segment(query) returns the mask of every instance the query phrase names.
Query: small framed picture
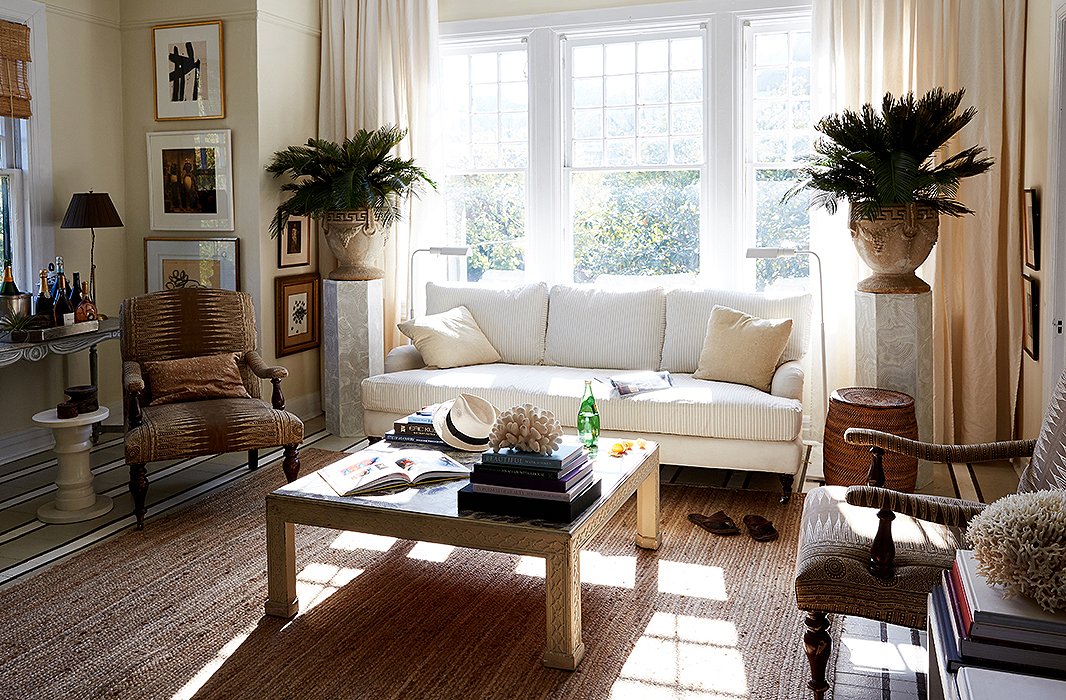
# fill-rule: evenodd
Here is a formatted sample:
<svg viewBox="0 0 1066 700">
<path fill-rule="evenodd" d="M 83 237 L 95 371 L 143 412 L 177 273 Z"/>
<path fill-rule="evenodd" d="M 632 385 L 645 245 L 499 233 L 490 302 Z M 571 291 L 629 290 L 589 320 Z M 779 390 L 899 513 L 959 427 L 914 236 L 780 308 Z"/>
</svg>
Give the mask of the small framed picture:
<svg viewBox="0 0 1066 700">
<path fill-rule="evenodd" d="M 207 131 L 187 131 L 153 132 L 147 134 L 150 210 L 150 221 L 152 230 L 203 230 L 234 231 L 233 212 L 233 192 L 231 164 L 230 129 Z"/>
<path fill-rule="evenodd" d="M 284 268 L 309 265 L 311 261 L 311 253 L 310 248 L 313 237 L 311 233 L 312 219 L 306 216 L 290 216 L 282 235 L 279 236 L 279 247 L 278 268 Z"/>
<path fill-rule="evenodd" d="M 223 118 L 225 114 L 222 33 L 222 22 L 218 20 L 193 23 L 160 25 L 152 27 L 153 43 L 153 59 L 156 107 L 155 120 L 210 119 Z"/>
<path fill-rule="evenodd" d="M 319 276 L 313 273 L 275 278 L 275 316 L 276 356 L 280 357 L 319 347 L 319 325 L 320 321 L 319 296 Z"/>
<path fill-rule="evenodd" d="M 204 287 L 240 291 L 239 242 L 238 238 L 174 238 L 148 237 L 144 239 L 145 259 L 145 292 L 152 292 L 192 287 Z"/>
<path fill-rule="evenodd" d="M 1039 339 L 1040 313 L 1039 282 L 1026 274 L 1023 278 L 1024 301 L 1023 316 L 1023 346 L 1027 354 L 1034 360 L 1039 359 Z"/>
<path fill-rule="evenodd" d="M 1039 203 L 1037 199 L 1035 190 L 1027 188 L 1024 192 L 1023 203 L 1024 227 L 1024 255 L 1025 265 L 1034 270 L 1039 270 L 1040 260 L 1040 218 Z"/>
</svg>

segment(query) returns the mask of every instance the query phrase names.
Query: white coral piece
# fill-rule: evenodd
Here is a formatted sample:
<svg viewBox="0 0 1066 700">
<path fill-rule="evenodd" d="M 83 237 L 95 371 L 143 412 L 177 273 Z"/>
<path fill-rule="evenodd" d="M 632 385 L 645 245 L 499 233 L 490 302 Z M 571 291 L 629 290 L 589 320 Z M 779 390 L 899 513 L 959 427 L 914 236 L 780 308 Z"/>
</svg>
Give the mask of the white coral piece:
<svg viewBox="0 0 1066 700">
<path fill-rule="evenodd" d="M 489 437 L 490 447 L 496 452 L 511 447 L 519 451 L 545 454 L 549 454 L 558 448 L 562 434 L 562 426 L 551 411 L 541 409 L 531 404 L 527 403 L 504 411 L 498 417 Z"/>
<path fill-rule="evenodd" d="M 973 546 L 979 572 L 992 584 L 1003 586 L 1007 597 L 1028 596 L 1049 612 L 1066 608 L 1066 490 L 1052 490 L 1010 495 L 994 502 L 972 519 L 967 530 L 967 537 Z"/>
</svg>

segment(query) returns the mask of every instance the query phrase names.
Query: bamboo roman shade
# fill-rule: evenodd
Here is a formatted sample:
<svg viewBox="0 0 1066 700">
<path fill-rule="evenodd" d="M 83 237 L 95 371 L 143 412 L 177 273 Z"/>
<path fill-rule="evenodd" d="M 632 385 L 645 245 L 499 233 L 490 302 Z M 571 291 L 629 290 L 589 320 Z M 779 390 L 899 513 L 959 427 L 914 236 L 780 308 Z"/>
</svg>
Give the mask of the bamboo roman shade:
<svg viewBox="0 0 1066 700">
<path fill-rule="evenodd" d="M 0 20 L 0 116 L 27 118 L 31 116 L 29 83 L 28 78 L 28 64 L 31 60 L 29 39 L 30 29 L 26 25 Z"/>
</svg>

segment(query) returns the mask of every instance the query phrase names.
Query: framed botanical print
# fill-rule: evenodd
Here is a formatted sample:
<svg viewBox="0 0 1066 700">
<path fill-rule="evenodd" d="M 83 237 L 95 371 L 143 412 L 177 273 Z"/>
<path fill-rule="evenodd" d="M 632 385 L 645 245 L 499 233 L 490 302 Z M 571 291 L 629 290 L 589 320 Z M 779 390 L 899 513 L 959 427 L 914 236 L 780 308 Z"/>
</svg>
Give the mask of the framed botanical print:
<svg viewBox="0 0 1066 700">
<path fill-rule="evenodd" d="M 240 291 L 239 242 L 238 238 L 196 238 L 148 237 L 144 239 L 145 261 L 145 292 L 152 292 L 184 288 L 202 287 Z"/>
<path fill-rule="evenodd" d="M 222 21 L 217 20 L 204 22 L 162 25 L 152 27 L 155 94 L 155 117 L 157 121 L 189 119 L 212 119 L 225 117 Z"/>
<path fill-rule="evenodd" d="M 147 134 L 150 210 L 150 221 L 152 230 L 234 231 L 233 210 L 233 180 L 231 166 L 230 129 L 222 130 L 153 132 Z"/>
<path fill-rule="evenodd" d="M 319 296 L 319 276 L 313 273 L 275 278 L 275 316 L 276 358 L 319 347 L 319 329 L 320 319 Z"/>
<path fill-rule="evenodd" d="M 307 216 L 290 216 L 286 224 L 283 234 L 279 236 L 279 249 L 278 268 L 284 268 L 309 265 L 312 259 L 310 248 L 313 237 L 311 233 L 312 219 Z"/>
<path fill-rule="evenodd" d="M 1040 270 L 1040 214 L 1035 189 L 1025 189 L 1023 198 L 1024 234 L 1024 257 L 1025 265 L 1034 270 Z"/>
<path fill-rule="evenodd" d="M 1039 359 L 1039 335 L 1040 313 L 1039 282 L 1026 274 L 1023 278 L 1024 301 L 1023 314 L 1023 348 L 1030 357 L 1035 360 Z"/>
</svg>

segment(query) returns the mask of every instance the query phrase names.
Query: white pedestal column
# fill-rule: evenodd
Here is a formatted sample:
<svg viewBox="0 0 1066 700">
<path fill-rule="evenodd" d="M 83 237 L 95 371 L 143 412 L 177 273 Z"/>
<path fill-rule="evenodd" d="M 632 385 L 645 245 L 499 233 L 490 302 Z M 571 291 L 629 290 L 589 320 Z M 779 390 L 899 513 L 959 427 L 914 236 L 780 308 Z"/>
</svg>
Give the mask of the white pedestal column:
<svg viewBox="0 0 1066 700">
<path fill-rule="evenodd" d="M 915 294 L 878 294 L 856 291 L 856 376 L 858 385 L 889 389 L 906 393 L 914 398 L 919 438 L 928 442 L 932 436 L 933 381 L 932 370 L 932 325 L 931 292 Z M 920 460 L 916 486 L 920 488 L 932 482 L 932 464 Z"/>
<path fill-rule="evenodd" d="M 364 378 L 384 372 L 383 334 L 383 280 L 355 281 L 328 280 L 323 280 L 323 327 L 322 360 L 323 374 L 322 389 L 327 429 L 334 434 L 347 437 L 364 437 L 361 383 Z"/>
<path fill-rule="evenodd" d="M 54 450 L 57 458 L 56 499 L 39 507 L 37 514 L 39 520 L 49 523 L 70 523 L 92 519 L 108 513 L 113 507 L 112 498 L 96 494 L 93 488 L 93 475 L 90 468 L 90 457 L 92 425 L 106 419 L 110 413 L 106 407 L 101 407 L 97 410 L 71 418 L 58 418 L 54 408 L 35 414 L 32 419 L 37 424 L 49 427 L 53 432 L 55 440 Z"/>
</svg>

